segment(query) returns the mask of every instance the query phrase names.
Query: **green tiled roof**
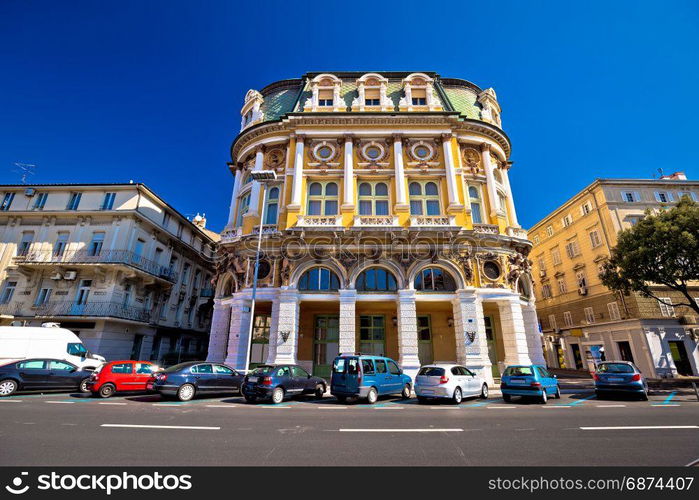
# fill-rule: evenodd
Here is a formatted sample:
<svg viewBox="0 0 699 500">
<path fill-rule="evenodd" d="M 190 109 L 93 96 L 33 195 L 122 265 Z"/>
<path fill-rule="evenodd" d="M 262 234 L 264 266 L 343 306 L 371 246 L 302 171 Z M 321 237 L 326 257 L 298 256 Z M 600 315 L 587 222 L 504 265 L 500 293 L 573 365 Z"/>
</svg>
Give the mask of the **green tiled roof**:
<svg viewBox="0 0 699 500">
<path fill-rule="evenodd" d="M 453 86 L 443 86 L 443 89 L 454 109 L 468 118 L 475 119 L 480 119 L 480 106 L 477 102 L 477 95 L 475 91 L 469 88 Z"/>
<path fill-rule="evenodd" d="M 298 88 L 288 88 L 279 90 L 264 96 L 264 102 L 261 107 L 265 121 L 272 121 L 277 120 L 287 113 L 292 111 L 298 95 Z"/>
</svg>

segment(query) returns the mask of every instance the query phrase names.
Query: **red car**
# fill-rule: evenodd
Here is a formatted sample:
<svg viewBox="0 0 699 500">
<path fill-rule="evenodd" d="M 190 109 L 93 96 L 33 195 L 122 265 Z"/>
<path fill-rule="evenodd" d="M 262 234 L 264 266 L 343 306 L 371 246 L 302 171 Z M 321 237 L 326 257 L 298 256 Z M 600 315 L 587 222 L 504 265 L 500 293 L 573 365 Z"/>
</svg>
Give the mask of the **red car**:
<svg viewBox="0 0 699 500">
<path fill-rule="evenodd" d="M 97 371 L 92 374 L 88 383 L 88 388 L 94 395 L 98 395 L 103 398 L 107 398 L 113 395 L 117 392 L 131 392 L 138 391 L 145 392 L 147 383 L 150 379 L 152 374 L 160 369 L 157 365 L 147 361 L 128 361 L 114 361 L 106 363 Z"/>
</svg>

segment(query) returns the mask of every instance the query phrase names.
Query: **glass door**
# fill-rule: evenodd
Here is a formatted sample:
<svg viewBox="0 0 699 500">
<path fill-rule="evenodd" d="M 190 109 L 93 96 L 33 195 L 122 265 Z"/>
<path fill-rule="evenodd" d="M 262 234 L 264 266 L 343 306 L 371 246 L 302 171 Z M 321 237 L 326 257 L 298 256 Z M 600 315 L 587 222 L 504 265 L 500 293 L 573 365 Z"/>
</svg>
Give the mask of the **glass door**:
<svg viewBox="0 0 699 500">
<path fill-rule="evenodd" d="M 385 317 L 376 315 L 362 315 L 360 318 L 360 352 L 363 354 L 385 356 Z"/>
<path fill-rule="evenodd" d="M 494 378 L 500 378 L 501 374 L 498 364 L 496 337 L 493 319 L 491 316 L 484 316 L 484 324 L 488 348 L 488 353 L 491 364 L 491 373 Z"/>
<path fill-rule="evenodd" d="M 431 332 L 431 319 L 429 315 L 417 316 L 418 342 L 418 354 L 421 365 L 431 364 L 434 360 L 433 353 L 433 348 Z"/>
<path fill-rule="evenodd" d="M 254 320 L 250 356 L 249 368 L 252 369 L 258 366 L 258 365 L 266 363 L 269 349 L 269 339 L 271 324 L 271 315 L 265 314 L 255 315 Z"/>
<path fill-rule="evenodd" d="M 329 379 L 331 375 L 332 362 L 339 353 L 339 315 L 318 315 L 315 318 L 314 339 L 313 375 Z"/>
<path fill-rule="evenodd" d="M 81 280 L 80 285 L 76 294 L 75 301 L 71 309 L 71 315 L 83 315 L 84 313 L 88 298 L 90 293 L 91 286 L 92 280 Z"/>
</svg>

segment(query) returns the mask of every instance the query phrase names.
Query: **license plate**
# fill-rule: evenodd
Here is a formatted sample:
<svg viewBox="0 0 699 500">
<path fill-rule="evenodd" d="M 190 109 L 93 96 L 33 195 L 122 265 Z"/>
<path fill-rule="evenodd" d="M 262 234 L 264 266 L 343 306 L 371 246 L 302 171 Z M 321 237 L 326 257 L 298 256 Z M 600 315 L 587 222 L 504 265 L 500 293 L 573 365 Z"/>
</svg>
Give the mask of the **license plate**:
<svg viewBox="0 0 699 500">
<path fill-rule="evenodd" d="M 611 377 L 607 379 L 609 380 L 607 381 L 612 382 L 623 382 L 624 379 L 623 378 L 615 377 Z"/>
<path fill-rule="evenodd" d="M 523 380 L 511 380 L 510 383 L 512 384 L 519 385 L 523 385 L 527 382 Z"/>
<path fill-rule="evenodd" d="M 256 383 L 258 381 L 258 377 L 249 377 L 248 380 L 249 382 Z"/>
</svg>

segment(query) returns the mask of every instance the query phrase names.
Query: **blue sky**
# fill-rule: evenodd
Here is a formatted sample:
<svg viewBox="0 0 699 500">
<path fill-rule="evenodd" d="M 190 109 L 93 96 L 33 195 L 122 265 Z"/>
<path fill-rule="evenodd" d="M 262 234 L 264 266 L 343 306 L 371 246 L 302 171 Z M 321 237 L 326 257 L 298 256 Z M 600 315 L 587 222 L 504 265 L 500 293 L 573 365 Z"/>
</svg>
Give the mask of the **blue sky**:
<svg viewBox="0 0 699 500">
<path fill-rule="evenodd" d="M 13 161 L 38 165 L 31 182 L 144 182 L 187 216 L 205 211 L 212 229 L 221 230 L 227 216 L 232 178 L 226 167 L 230 144 L 239 130 L 239 110 L 246 90 L 316 70 L 428 70 L 496 89 L 503 111 L 503 126 L 513 143 L 511 179 L 521 223 L 527 228 L 597 176 L 651 178 L 659 167 L 668 172 L 684 170 L 691 179 L 699 178 L 696 152 L 699 76 L 699 3 L 695 1 L 574 2 L 498 1 L 307 2 L 161 1 L 69 1 L 1 0 L 0 5 L 0 183 L 18 183 Z"/>
</svg>

